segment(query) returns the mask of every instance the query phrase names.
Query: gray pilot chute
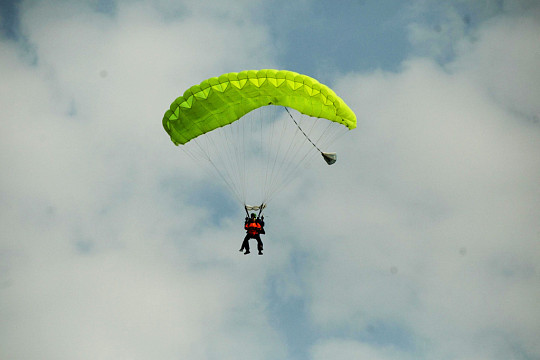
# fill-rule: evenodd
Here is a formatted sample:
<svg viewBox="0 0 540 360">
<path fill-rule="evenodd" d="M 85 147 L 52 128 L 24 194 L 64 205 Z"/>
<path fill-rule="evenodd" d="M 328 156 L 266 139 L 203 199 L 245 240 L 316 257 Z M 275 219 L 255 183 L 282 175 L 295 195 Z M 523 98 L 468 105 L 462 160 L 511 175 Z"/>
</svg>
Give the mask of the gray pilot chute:
<svg viewBox="0 0 540 360">
<path fill-rule="evenodd" d="M 320 149 L 310 138 L 304 131 L 289 111 L 285 106 L 285 108 L 289 116 L 293 121 L 297 127 L 304 136 L 311 144 L 314 148 L 320 152 L 323 158 L 326 162 L 329 166 L 330 165 L 334 164 L 337 160 L 337 154 L 335 153 L 324 152 L 320 150 Z"/>
<path fill-rule="evenodd" d="M 323 158 L 326 162 L 329 166 L 330 165 L 334 164 L 337 160 L 337 154 L 335 153 L 321 152 Z"/>
</svg>

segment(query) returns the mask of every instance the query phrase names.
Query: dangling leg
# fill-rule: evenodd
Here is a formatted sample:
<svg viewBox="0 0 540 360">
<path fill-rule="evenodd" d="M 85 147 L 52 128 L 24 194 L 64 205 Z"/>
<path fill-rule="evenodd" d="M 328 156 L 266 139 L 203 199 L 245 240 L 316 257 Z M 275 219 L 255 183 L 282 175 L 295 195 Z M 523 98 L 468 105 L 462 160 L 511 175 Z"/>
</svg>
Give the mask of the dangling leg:
<svg viewBox="0 0 540 360">
<path fill-rule="evenodd" d="M 246 236 L 243 241 L 241 247 L 239 251 L 242 252 L 243 252 L 246 246 L 247 239 L 246 241 L 247 236 Z"/>
<path fill-rule="evenodd" d="M 244 254 L 248 254 L 250 253 L 250 249 L 249 244 L 250 235 L 246 235 L 243 241 L 242 246 L 240 250 L 241 251 L 245 250 Z"/>
<path fill-rule="evenodd" d="M 260 237 L 260 235 L 256 235 L 255 238 L 257 241 L 258 254 L 261 255 L 263 255 L 262 250 L 263 252 L 263 243 Z"/>
</svg>

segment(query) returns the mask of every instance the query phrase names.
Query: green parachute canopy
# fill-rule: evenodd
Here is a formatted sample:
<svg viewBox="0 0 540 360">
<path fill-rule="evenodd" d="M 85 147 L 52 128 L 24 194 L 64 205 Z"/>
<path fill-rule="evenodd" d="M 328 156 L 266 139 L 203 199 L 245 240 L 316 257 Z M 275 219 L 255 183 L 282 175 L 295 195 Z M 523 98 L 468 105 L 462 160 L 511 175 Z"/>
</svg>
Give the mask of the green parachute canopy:
<svg viewBox="0 0 540 360">
<path fill-rule="evenodd" d="M 354 129 L 356 125 L 356 115 L 334 91 L 311 77 L 290 71 L 266 69 L 227 73 L 204 81 L 200 84 L 191 87 L 180 97 L 173 102 L 163 117 L 163 125 L 175 145 L 184 144 L 201 135 L 234 122 L 253 110 L 268 105 L 279 105 L 292 108 L 303 114 L 318 118 L 323 118 L 341 124 L 349 129 Z"/>
</svg>

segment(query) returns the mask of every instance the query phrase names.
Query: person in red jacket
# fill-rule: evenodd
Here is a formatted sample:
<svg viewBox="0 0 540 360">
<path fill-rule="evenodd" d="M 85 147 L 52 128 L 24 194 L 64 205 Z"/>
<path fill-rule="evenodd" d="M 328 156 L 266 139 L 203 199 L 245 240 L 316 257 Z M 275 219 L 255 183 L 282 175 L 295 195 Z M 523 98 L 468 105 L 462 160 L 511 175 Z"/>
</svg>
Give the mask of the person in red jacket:
<svg viewBox="0 0 540 360">
<path fill-rule="evenodd" d="M 244 227 L 247 232 L 242 244 L 241 251 L 245 250 L 244 254 L 250 254 L 249 240 L 253 239 L 257 240 L 258 255 L 263 255 L 263 244 L 260 235 L 265 234 L 264 227 L 264 217 L 258 218 L 255 213 L 252 213 L 250 218 L 246 217 Z"/>
</svg>

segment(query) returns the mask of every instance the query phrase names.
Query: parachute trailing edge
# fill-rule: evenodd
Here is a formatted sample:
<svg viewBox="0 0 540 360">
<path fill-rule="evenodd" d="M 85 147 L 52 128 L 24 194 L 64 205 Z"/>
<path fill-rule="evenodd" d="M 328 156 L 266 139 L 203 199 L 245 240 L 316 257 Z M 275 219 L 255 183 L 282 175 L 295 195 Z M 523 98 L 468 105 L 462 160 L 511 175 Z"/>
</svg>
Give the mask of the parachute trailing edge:
<svg viewBox="0 0 540 360">
<path fill-rule="evenodd" d="M 346 104 L 332 89 L 308 76 L 285 70 L 264 69 L 227 73 L 220 76 L 211 78 L 189 88 L 183 95 L 174 101 L 164 115 L 163 120 L 163 126 L 175 145 L 184 144 L 203 134 L 232 123 L 251 111 L 263 106 L 272 105 L 279 105 L 289 107 L 309 116 L 326 119 L 341 124 L 349 129 L 354 129 L 356 125 L 356 117 L 354 113 Z M 328 158 L 322 154 L 328 164 L 335 162 L 335 158 Z"/>
</svg>

